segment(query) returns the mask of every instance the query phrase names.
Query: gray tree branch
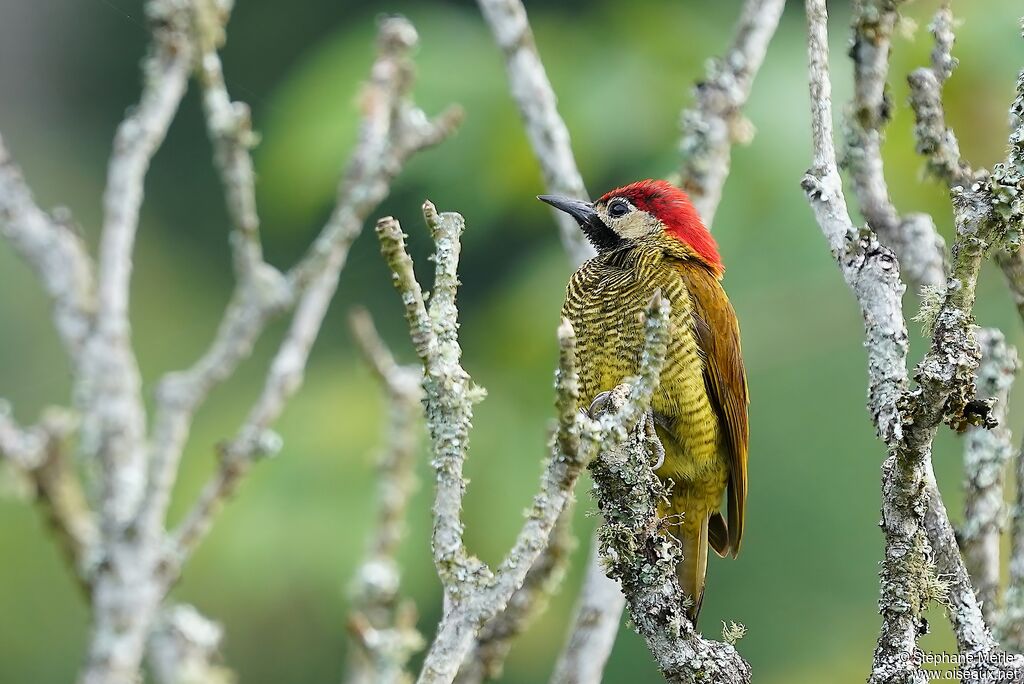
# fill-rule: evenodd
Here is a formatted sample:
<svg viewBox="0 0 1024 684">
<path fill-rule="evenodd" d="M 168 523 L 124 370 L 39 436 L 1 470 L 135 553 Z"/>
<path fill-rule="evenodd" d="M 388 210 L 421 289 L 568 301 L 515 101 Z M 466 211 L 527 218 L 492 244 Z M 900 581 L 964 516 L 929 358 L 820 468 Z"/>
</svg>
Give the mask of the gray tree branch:
<svg viewBox="0 0 1024 684">
<path fill-rule="evenodd" d="M 626 600 L 618 582 L 608 577 L 604 566 L 605 562 L 601 553 L 598 527 L 593 535 L 585 575 L 575 610 L 568 640 L 559 657 L 552 675 L 551 684 L 600 684 L 619 629 Z"/>
<path fill-rule="evenodd" d="M 417 42 L 416 30 L 406 20 L 395 17 L 382 21 L 378 43 L 378 56 L 364 93 L 364 118 L 357 145 L 339 185 L 336 207 L 308 253 L 282 278 L 276 274 L 241 282 L 247 291 L 234 296 L 211 348 L 189 372 L 167 378 L 167 383 L 187 382 L 185 394 L 201 401 L 212 385 L 226 377 L 249 352 L 265 324 L 280 311 L 295 307 L 292 322 L 273 360 L 262 391 L 236 436 L 222 448 L 220 467 L 173 535 L 178 556 L 183 559 L 207 532 L 215 514 L 257 458 L 276 452 L 280 439 L 270 430 L 286 403 L 301 385 L 305 364 L 335 290 L 350 247 L 368 215 L 388 193 L 391 181 L 412 154 L 439 142 L 452 133 L 462 114 L 453 108 L 434 119 L 429 119 L 410 100 L 413 83 L 411 53 Z M 169 388 L 171 419 L 181 425 L 195 408 L 187 402 L 177 403 L 182 387 Z M 184 404 L 185 414 L 172 413 Z"/>
<path fill-rule="evenodd" d="M 842 163 L 850 174 L 853 189 L 864 217 L 881 242 L 892 250 L 899 260 L 903 277 L 916 289 L 925 286 L 940 288 L 945 284 L 945 245 L 929 214 L 917 213 L 901 216 L 889 196 L 881 151 L 885 127 L 891 118 L 893 106 L 888 91 L 889 56 L 893 31 L 900 20 L 898 9 L 903 0 L 859 0 L 855 4 L 852 32 L 853 44 L 850 53 L 854 67 L 854 96 L 845 118 L 846 143 Z"/>
<path fill-rule="evenodd" d="M 705 224 L 711 226 L 730 167 L 731 147 L 736 143 L 748 143 L 753 137 L 753 127 L 741 114 L 783 11 L 786 0 L 745 0 L 731 43 L 723 55 L 709 60 L 704 80 L 697 82 L 693 92 L 695 104 L 681 113 L 682 136 L 680 146 L 682 161 L 680 169 L 681 187 L 686 190 Z"/>
<path fill-rule="evenodd" d="M 1010 432 L 1006 425 L 1009 392 L 1020 365 L 1016 349 L 1007 343 L 1002 333 L 995 329 L 983 328 L 976 335 L 981 354 L 975 385 L 975 394 L 978 400 L 992 402 L 989 426 L 970 426 L 965 436 L 964 457 L 965 484 L 964 521 L 960 528 L 958 538 L 966 565 L 987 625 L 995 625 L 1000 606 L 1000 537 L 1005 527 L 1004 478 L 1006 467 L 1014 451 Z"/>
<path fill-rule="evenodd" d="M 924 682 L 926 676 L 914 664 L 920 611 L 929 600 L 943 598 L 943 584 L 935 582 L 935 556 L 950 569 L 950 595 L 954 588 L 968 596 L 947 596 L 954 610 L 952 617 L 962 652 L 991 655 L 994 646 L 980 615 L 931 474 L 931 445 L 941 421 L 957 427 L 986 418 L 973 399 L 973 374 L 978 364 L 972 321 L 975 285 L 985 251 L 1005 238 L 1005 227 L 993 220 L 993 213 L 976 194 L 959 194 L 953 198 L 957 237 L 952 249 L 950 280 L 927 319 L 932 325 L 932 347 L 914 373 L 919 386 L 910 391 L 906 370 L 906 333 L 900 305 L 902 290 L 893 256 L 880 246 L 872 230 L 856 231 L 850 221 L 836 170 L 832 138 L 825 2 L 813 0 L 807 4 L 812 115 L 815 162 L 803 184 L 821 226 L 864 313 L 871 383 L 869 407 L 890 454 L 883 467 L 883 528 L 886 538 L 886 554 L 882 564 L 880 611 L 884 619 L 869 682 Z M 992 682 L 1019 668 L 1019 663 L 1004 664 L 990 659 L 971 674 Z M 862 282 L 873 259 L 882 266 L 871 278 L 877 281 L 873 296 Z"/>
<path fill-rule="evenodd" d="M 273 450 L 279 441 L 270 428 L 296 390 L 351 244 L 367 216 L 386 195 L 391 181 L 412 154 L 447 137 L 460 117 L 454 109 L 431 121 L 412 101 L 414 28 L 402 18 L 382 22 L 377 57 L 363 100 L 364 114 L 360 137 L 339 189 L 336 209 L 305 257 L 289 272 L 281 273 L 263 261 L 255 205 L 253 164 L 248 150 L 255 142 L 246 105 L 230 101 L 218 55 L 231 5 L 230 0 L 149 0 L 145 10 L 153 28 L 153 41 L 142 67 L 144 85 L 141 98 L 118 128 L 109 165 L 98 265 L 94 270 L 82 241 L 63 216 L 49 217 L 36 206 L 21 174 L 0 142 L 0 232 L 30 264 L 54 302 L 55 324 L 71 360 L 75 378 L 74 405 L 82 417 L 77 442 L 87 461 L 101 464 L 97 498 L 102 508 L 93 516 L 74 470 L 63 457 L 64 440 L 46 425 L 30 430 L 18 429 L 5 413 L 0 423 L 0 451 L 34 480 L 40 502 L 54 523 L 90 599 L 93 617 L 88 656 L 79 677 L 82 684 L 135 684 L 143 651 L 163 600 L 187 556 L 209 528 L 214 513 L 257 457 Z M 193 69 L 202 86 L 204 110 L 231 222 L 236 288 L 209 350 L 189 369 L 164 376 L 157 389 L 151 434 L 147 435 L 140 377 L 130 339 L 128 297 L 132 258 L 146 171 L 172 120 Z M 271 319 L 294 308 L 295 314 L 248 419 L 222 451 L 221 467 L 173 535 L 164 531 L 167 507 L 193 416 L 211 390 L 235 371 Z"/>
<path fill-rule="evenodd" d="M 163 609 L 149 638 L 148 651 L 148 661 L 156 684 L 234 684 L 237 680 L 235 674 L 220 663 L 221 657 L 220 650 L 224 635 L 223 627 L 205 617 L 191 605 L 179 604 Z"/>
<path fill-rule="evenodd" d="M 368 312 L 357 308 L 349 317 L 351 331 L 359 349 L 386 394 L 388 411 L 382 449 L 377 462 L 377 499 L 374 524 L 364 560 L 357 569 L 350 591 L 352 605 L 349 620 L 351 638 L 345 681 L 349 684 L 401 684 L 412 680 L 406 670 L 409 658 L 425 644 L 415 625 L 416 612 L 412 601 L 402 601 L 399 591 L 401 574 L 397 559 L 399 545 L 405 533 L 406 510 L 417 481 L 414 475 L 420 426 L 422 390 L 422 373 L 419 367 L 399 366 L 377 333 Z"/>
<path fill-rule="evenodd" d="M 547 192 L 586 200 L 588 195 L 572 151 L 568 129 L 557 109 L 557 99 L 542 63 L 523 3 L 519 0 L 478 0 L 478 4 L 504 56 L 511 94 L 519 108 L 532 149 L 541 166 Z M 562 243 L 572 262 L 578 265 L 595 254 L 592 246 L 587 242 L 573 219 L 563 212 L 553 210 Z"/>
<path fill-rule="evenodd" d="M 0 136 L 0 233 L 34 272 L 52 301 L 54 324 L 66 352 L 76 366 L 87 336 L 91 328 L 95 309 L 95 274 L 93 264 L 86 247 L 66 210 L 46 214 L 35 202 L 21 171 L 13 160 Z"/>
</svg>

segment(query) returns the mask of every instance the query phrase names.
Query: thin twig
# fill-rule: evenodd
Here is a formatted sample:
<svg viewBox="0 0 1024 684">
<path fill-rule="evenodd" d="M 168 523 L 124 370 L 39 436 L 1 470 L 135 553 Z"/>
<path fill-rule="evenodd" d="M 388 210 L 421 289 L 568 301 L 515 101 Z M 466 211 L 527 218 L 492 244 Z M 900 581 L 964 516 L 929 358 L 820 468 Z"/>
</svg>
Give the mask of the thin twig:
<svg viewBox="0 0 1024 684">
<path fill-rule="evenodd" d="M 504 55 L 510 90 L 522 116 L 529 141 L 543 173 L 546 188 L 549 193 L 584 199 L 588 197 L 584 182 L 573 155 L 568 128 L 557 110 L 557 99 L 539 54 L 523 3 L 519 0 L 478 0 L 478 5 Z M 586 240 L 574 220 L 563 212 L 553 210 L 563 246 L 574 264 L 578 265 L 595 254 L 593 247 Z"/>
<path fill-rule="evenodd" d="M 38 424 L 29 428 L 23 428 L 16 424 L 5 401 L 0 400 L 0 459 L 7 459 L 13 467 L 25 475 L 34 488 L 35 499 L 49 522 L 73 572 L 84 589 L 88 589 L 99 546 L 99 532 L 96 516 L 87 501 L 76 472 L 68 457 L 68 439 L 77 426 L 73 416 L 64 410 L 52 409 L 45 411 Z"/>
<path fill-rule="evenodd" d="M 139 103 L 117 127 L 103 199 L 103 223 L 98 256 L 97 306 L 94 329 L 87 339 L 80 375 L 76 380 L 76 401 L 83 417 L 81 443 L 85 458 L 102 460 L 103 470 L 102 494 L 104 535 L 120 535 L 135 517 L 146 487 L 145 418 L 140 376 L 130 337 L 129 297 L 133 252 L 143 194 L 144 180 L 152 157 L 162 143 L 186 89 L 194 53 L 190 33 L 190 12 L 180 2 L 152 0 L 145 8 L 154 27 L 152 49 L 143 64 L 144 87 Z"/>
<path fill-rule="evenodd" d="M 999 612 L 1000 570 L 1000 539 L 1006 515 L 1003 489 L 1006 466 L 1014 451 L 1009 430 L 1005 425 L 1009 392 L 1020 365 L 1016 349 L 1007 343 L 1002 333 L 996 329 L 986 328 L 978 331 L 976 336 L 982 353 L 975 384 L 977 400 L 993 402 L 989 420 L 995 426 L 970 426 L 966 434 L 964 452 L 965 489 L 964 520 L 957 538 L 986 622 L 991 625 Z"/>
<path fill-rule="evenodd" d="M 733 144 L 749 142 L 753 135 L 753 127 L 741 114 L 784 9 L 785 0 L 746 0 L 735 28 L 731 44 L 723 55 L 709 60 L 705 78 L 694 87 L 695 105 L 683 111 L 681 118 L 682 137 L 680 145 L 682 160 L 680 169 L 681 187 L 686 190 L 705 224 L 711 226 L 730 167 L 730 155 Z"/>
<path fill-rule="evenodd" d="M 1016 494 L 1012 511 L 1010 532 L 1009 580 L 1004 597 L 1004 606 L 1000 622 L 997 626 L 997 632 L 1001 643 L 1009 650 L 1019 653 L 1024 652 L 1024 489 L 1021 485 L 1024 481 L 1024 447 L 1017 449 L 1013 459 L 1014 468 L 1013 472 L 1016 485 Z"/>
<path fill-rule="evenodd" d="M 235 684 L 237 678 L 231 670 L 221 664 L 220 650 L 224 635 L 222 626 L 206 618 L 190 605 L 180 604 L 164 609 L 153 630 L 148 643 L 148 661 L 156 684 Z"/>
<path fill-rule="evenodd" d="M 55 326 L 65 350 L 75 366 L 91 327 L 95 303 L 95 285 L 94 266 L 83 241 L 65 209 L 60 216 L 51 216 L 38 207 L 20 169 L 13 161 L 0 136 L 0 235 L 5 238 L 32 269 L 53 302 L 53 317 Z"/>
<path fill-rule="evenodd" d="M 914 130 L 918 153 L 926 158 L 928 172 L 953 187 L 970 188 L 976 175 L 961 157 L 956 134 L 946 126 L 942 97 L 942 88 L 958 62 L 951 54 L 955 38 L 953 31 L 953 18 L 950 6 L 947 1 L 937 12 L 929 27 L 935 40 L 931 66 L 918 68 L 908 76 L 910 91 L 910 105 L 914 112 L 916 122 Z"/>
<path fill-rule="evenodd" d="M 901 216 L 889 196 L 881 151 L 885 127 L 891 117 L 893 106 L 889 98 L 887 83 L 892 35 L 900 19 L 898 8 L 903 0 L 857 0 L 852 27 L 853 43 L 850 53 L 854 66 L 854 96 L 845 120 L 846 144 L 842 164 L 850 173 L 852 186 L 865 219 L 880 241 L 892 250 L 899 260 L 902 274 L 916 290 L 924 286 L 941 289 L 945 282 L 945 245 L 929 214 L 918 213 Z"/>
<path fill-rule="evenodd" d="M 458 673 L 455 684 L 477 684 L 486 680 L 498 679 L 502 674 L 504 663 L 513 645 L 513 641 L 526 631 L 532 619 L 546 609 L 548 599 L 562 582 L 571 554 L 576 544 L 572 531 L 573 506 L 567 504 L 558 518 L 545 548 L 527 573 L 522 585 L 510 598 L 506 607 L 484 624 L 476 640 L 476 645 Z"/>
<path fill-rule="evenodd" d="M 414 473 L 421 413 L 421 370 L 417 367 L 398 366 L 377 333 L 367 311 L 360 309 L 352 312 L 349 319 L 351 331 L 359 349 L 386 393 L 388 409 L 384 443 L 377 465 L 378 483 L 376 519 L 365 558 L 357 569 L 350 593 L 352 606 L 349 622 L 353 637 L 347 667 L 346 683 L 351 684 L 400 684 L 411 681 L 406 669 L 409 658 L 425 644 L 415 625 L 415 610 L 411 602 L 401 601 L 399 594 L 400 570 L 396 555 L 405 530 L 406 509 L 415 484 Z"/>
<path fill-rule="evenodd" d="M 600 684 L 620 626 L 622 613 L 625 607 L 625 598 L 618 582 L 607 576 L 600 550 L 599 532 L 598 528 L 594 533 L 589 553 L 586 571 L 575 609 L 567 641 L 557 661 L 550 684 Z"/>
</svg>

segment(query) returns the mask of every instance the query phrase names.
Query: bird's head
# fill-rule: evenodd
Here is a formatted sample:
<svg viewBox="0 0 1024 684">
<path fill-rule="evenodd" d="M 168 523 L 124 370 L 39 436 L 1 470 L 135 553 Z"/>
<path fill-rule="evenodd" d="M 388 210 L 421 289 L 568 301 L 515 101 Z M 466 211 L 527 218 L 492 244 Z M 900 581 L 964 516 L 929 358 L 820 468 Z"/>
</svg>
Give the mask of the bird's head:
<svg viewBox="0 0 1024 684">
<path fill-rule="evenodd" d="M 716 275 L 721 276 L 724 268 L 714 239 L 703 223 L 685 192 L 664 180 L 643 180 L 610 191 L 593 203 L 559 196 L 541 195 L 539 199 L 572 216 L 599 253 L 614 249 L 626 242 L 640 242 L 668 237 L 679 241 L 689 254 L 705 263 Z"/>
</svg>

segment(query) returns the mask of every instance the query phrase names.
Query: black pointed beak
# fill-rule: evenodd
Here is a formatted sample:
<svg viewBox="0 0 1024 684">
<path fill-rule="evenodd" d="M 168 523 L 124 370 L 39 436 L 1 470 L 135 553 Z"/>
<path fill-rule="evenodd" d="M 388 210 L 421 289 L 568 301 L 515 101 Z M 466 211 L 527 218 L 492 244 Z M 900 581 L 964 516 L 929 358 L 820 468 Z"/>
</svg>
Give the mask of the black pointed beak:
<svg viewBox="0 0 1024 684">
<path fill-rule="evenodd" d="M 570 215 L 583 227 L 595 222 L 601 223 L 599 218 L 591 203 L 567 197 L 552 195 L 538 195 L 538 199 Z"/>
<path fill-rule="evenodd" d="M 591 203 L 573 198 L 553 195 L 538 195 L 538 199 L 573 217 L 579 225 L 588 239 L 599 252 L 617 247 L 621 242 L 621 238 L 605 224 L 596 211 Z"/>
</svg>

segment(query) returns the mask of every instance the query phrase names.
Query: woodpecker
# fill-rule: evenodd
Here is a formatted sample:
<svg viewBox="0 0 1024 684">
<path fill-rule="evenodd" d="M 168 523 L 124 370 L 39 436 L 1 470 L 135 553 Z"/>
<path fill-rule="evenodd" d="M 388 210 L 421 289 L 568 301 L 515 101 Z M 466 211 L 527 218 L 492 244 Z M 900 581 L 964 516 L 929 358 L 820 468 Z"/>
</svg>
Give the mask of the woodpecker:
<svg viewBox="0 0 1024 684">
<path fill-rule="evenodd" d="M 685 193 L 666 181 L 644 180 L 612 190 L 593 203 L 545 194 L 537 198 L 572 216 L 598 253 L 578 268 L 568 283 L 562 313 L 576 332 L 582 408 L 586 409 L 590 401 L 638 372 L 644 337 L 642 311 L 657 290 L 671 303 L 670 334 L 667 356 L 651 406 L 657 432 L 666 453 L 656 472 L 670 494 L 659 515 L 666 518 L 668 532 L 680 540 L 683 556 L 676 570 L 681 588 L 692 600 L 686 611 L 695 624 L 703 598 L 709 544 L 721 557 L 738 555 L 743 534 L 747 490 L 748 396 L 736 314 L 721 284 L 724 268 L 717 245 Z M 720 510 L 727 492 L 727 520 Z"/>
</svg>

